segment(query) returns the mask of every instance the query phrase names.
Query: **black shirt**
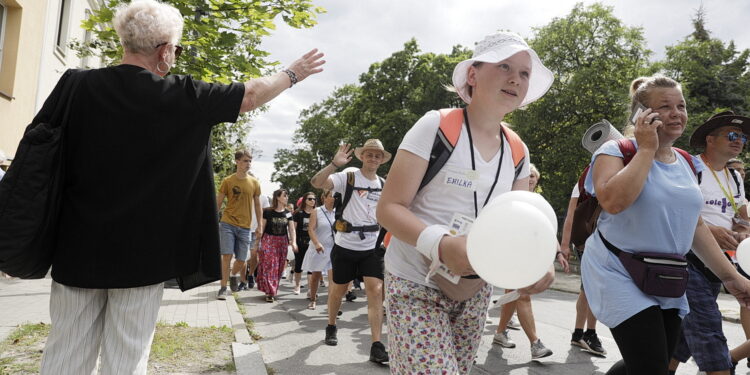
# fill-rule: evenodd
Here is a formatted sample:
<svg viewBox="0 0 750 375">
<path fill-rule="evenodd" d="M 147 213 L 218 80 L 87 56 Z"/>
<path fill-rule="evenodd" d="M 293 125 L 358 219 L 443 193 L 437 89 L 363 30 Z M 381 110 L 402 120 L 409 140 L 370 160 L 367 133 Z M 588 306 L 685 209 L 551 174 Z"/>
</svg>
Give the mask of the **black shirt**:
<svg viewBox="0 0 750 375">
<path fill-rule="evenodd" d="M 288 222 L 293 220 L 292 214 L 287 210 L 280 212 L 274 210 L 270 208 L 266 208 L 263 212 L 263 218 L 266 222 L 264 230 L 264 234 L 268 234 L 278 236 L 286 236 L 288 233 Z"/>
<path fill-rule="evenodd" d="M 293 218 L 295 222 L 296 236 L 297 245 L 309 243 L 310 239 L 308 230 L 310 214 L 304 211 L 299 210 L 294 213 Z"/>
<path fill-rule="evenodd" d="M 206 83 L 179 74 L 162 78 L 140 67 L 129 65 L 111 67 L 86 71 L 74 97 L 65 138 L 65 173 L 58 239 L 52 272 L 53 279 L 64 285 L 88 288 L 120 288 L 150 285 L 177 277 L 185 290 L 220 278 L 218 229 L 209 139 L 212 126 L 218 122 L 236 122 L 244 93 L 244 85 L 239 83 L 228 85 Z"/>
</svg>

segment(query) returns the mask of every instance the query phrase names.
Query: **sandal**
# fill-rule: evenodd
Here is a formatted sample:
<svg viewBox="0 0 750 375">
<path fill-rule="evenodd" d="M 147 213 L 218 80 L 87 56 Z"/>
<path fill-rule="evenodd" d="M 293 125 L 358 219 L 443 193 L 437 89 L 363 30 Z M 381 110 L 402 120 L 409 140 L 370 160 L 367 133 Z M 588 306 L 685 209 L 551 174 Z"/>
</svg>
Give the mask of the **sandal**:
<svg viewBox="0 0 750 375">
<path fill-rule="evenodd" d="M 270 303 L 274 302 L 274 297 L 270 295 L 266 295 L 265 300 L 265 301 Z"/>
<path fill-rule="evenodd" d="M 308 309 L 313 310 L 315 310 L 316 306 L 316 302 L 315 300 L 311 300 L 308 305 Z"/>
</svg>

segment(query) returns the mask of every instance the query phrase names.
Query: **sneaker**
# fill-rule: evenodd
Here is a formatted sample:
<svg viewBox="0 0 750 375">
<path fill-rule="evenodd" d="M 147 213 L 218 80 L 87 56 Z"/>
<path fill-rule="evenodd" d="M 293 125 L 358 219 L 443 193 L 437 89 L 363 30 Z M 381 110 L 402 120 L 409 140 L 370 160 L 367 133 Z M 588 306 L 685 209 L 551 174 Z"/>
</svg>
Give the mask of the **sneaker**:
<svg viewBox="0 0 750 375">
<path fill-rule="evenodd" d="M 516 344 L 508 337 L 508 331 L 507 329 L 502 332 L 498 333 L 495 334 L 493 338 L 493 343 L 505 348 L 515 348 Z"/>
<path fill-rule="evenodd" d="M 506 328 L 514 330 L 520 330 L 521 326 L 519 322 L 516 318 L 515 315 L 513 315 L 508 323 Z"/>
<path fill-rule="evenodd" d="M 247 283 L 243 282 L 241 282 L 238 284 L 237 291 L 239 291 L 248 290 L 248 286 Z"/>
<path fill-rule="evenodd" d="M 571 337 L 571 339 L 570 344 L 584 349 L 588 351 L 588 343 L 587 345 L 583 338 L 583 333 L 577 333 L 574 331 Z"/>
<path fill-rule="evenodd" d="M 236 292 L 238 290 L 239 276 L 240 275 L 236 275 L 234 276 L 230 276 L 229 279 L 229 283 L 230 289 L 232 292 Z"/>
<path fill-rule="evenodd" d="M 377 341 L 372 343 L 369 361 L 382 364 L 388 362 L 389 362 L 389 357 L 387 352 L 384 346 L 381 342 Z"/>
<path fill-rule="evenodd" d="M 539 338 L 537 341 L 531 344 L 531 355 L 532 359 L 538 359 L 550 356 L 554 353 L 550 349 L 546 348 Z"/>
<path fill-rule="evenodd" d="M 338 342 L 336 334 L 337 332 L 337 327 L 334 325 L 327 325 L 325 332 L 326 332 L 325 339 L 325 344 L 331 346 L 336 346 Z"/>
<path fill-rule="evenodd" d="M 351 302 L 352 302 L 357 299 L 357 296 L 352 292 L 354 291 L 350 291 L 346 293 L 345 297 L 346 301 Z"/>
<path fill-rule="evenodd" d="M 226 298 L 228 295 L 227 288 L 225 287 L 220 287 L 220 288 L 217 295 L 217 299 L 220 300 L 226 300 Z"/>
<path fill-rule="evenodd" d="M 592 331 L 592 333 L 583 335 L 583 340 L 587 346 L 587 350 L 592 353 L 598 355 L 602 356 L 606 356 L 607 352 L 603 347 L 596 333 Z"/>
<path fill-rule="evenodd" d="M 248 276 L 248 280 L 247 287 L 249 289 L 253 289 L 255 287 L 255 283 L 254 278 L 253 276 Z"/>
</svg>

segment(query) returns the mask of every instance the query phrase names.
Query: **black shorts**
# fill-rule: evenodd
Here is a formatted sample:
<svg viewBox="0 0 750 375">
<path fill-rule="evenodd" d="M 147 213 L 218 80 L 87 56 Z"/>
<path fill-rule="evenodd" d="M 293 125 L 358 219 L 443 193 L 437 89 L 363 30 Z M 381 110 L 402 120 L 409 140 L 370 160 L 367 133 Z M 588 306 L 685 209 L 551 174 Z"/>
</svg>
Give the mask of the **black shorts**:
<svg viewBox="0 0 750 375">
<path fill-rule="evenodd" d="M 380 250 L 370 250 L 358 251 L 347 249 L 335 244 L 331 252 L 331 257 L 333 277 L 333 281 L 337 284 L 344 284 L 348 283 L 356 278 L 371 277 L 375 277 L 382 280 L 384 279 L 384 251 Z"/>
</svg>

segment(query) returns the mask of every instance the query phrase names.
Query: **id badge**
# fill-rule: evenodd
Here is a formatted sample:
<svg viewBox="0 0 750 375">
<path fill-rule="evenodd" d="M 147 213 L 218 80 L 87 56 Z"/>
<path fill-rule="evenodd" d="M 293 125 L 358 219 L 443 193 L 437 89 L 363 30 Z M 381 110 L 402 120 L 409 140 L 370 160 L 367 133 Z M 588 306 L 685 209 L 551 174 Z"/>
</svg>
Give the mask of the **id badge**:
<svg viewBox="0 0 750 375">
<path fill-rule="evenodd" d="M 479 172 L 469 169 L 464 170 L 450 170 L 446 171 L 445 177 L 443 183 L 448 186 L 461 190 L 476 191 L 479 178 Z"/>
<path fill-rule="evenodd" d="M 467 235 L 472 225 L 473 225 L 474 219 L 468 216 L 459 213 L 455 213 L 452 218 L 450 226 L 449 231 L 452 236 L 462 236 Z"/>
</svg>

